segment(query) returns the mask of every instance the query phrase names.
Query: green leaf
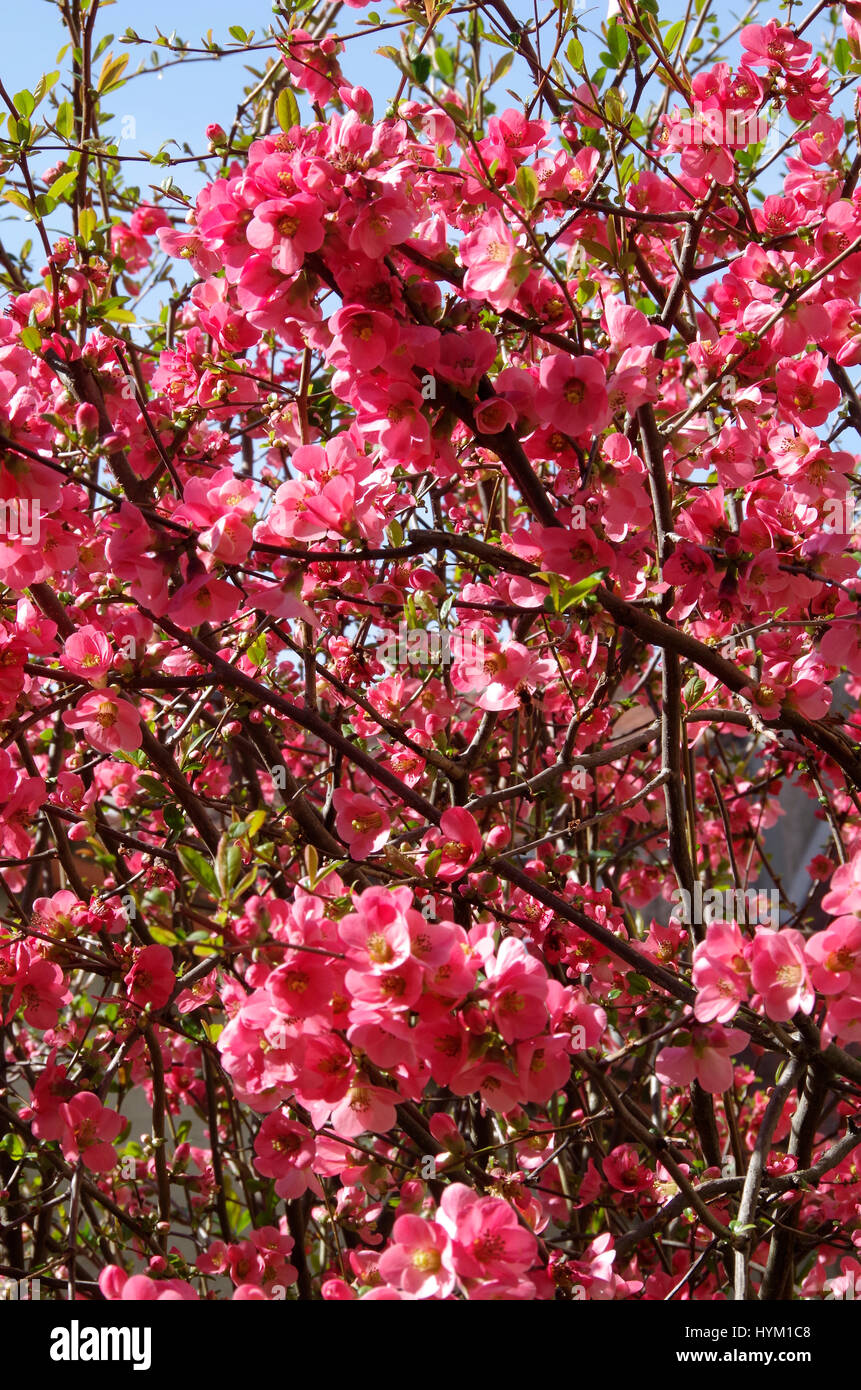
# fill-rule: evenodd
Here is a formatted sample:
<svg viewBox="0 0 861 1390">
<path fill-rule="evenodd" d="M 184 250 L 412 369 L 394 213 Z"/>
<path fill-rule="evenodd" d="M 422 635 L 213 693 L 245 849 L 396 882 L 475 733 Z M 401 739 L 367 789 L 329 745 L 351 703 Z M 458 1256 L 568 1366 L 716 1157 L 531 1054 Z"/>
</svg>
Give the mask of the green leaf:
<svg viewBox="0 0 861 1390">
<path fill-rule="evenodd" d="M 531 210 L 535 207 L 540 195 L 540 187 L 538 179 L 533 169 L 527 165 L 523 165 L 518 169 L 515 181 L 515 185 L 518 196 L 525 209 Z"/>
<path fill-rule="evenodd" d="M 172 833 L 171 842 L 182 833 L 186 826 L 186 820 L 183 812 L 179 806 L 173 803 L 168 803 L 162 809 L 163 816 Z"/>
<path fill-rule="evenodd" d="M 17 93 L 13 98 L 13 102 L 20 116 L 26 119 L 31 115 L 36 105 L 36 100 L 32 93 L 25 89 Z"/>
<path fill-rule="evenodd" d="M 215 868 L 215 875 L 222 898 L 230 898 L 233 887 L 236 882 L 242 867 L 242 854 L 240 848 L 235 844 L 231 844 L 227 835 L 223 835 L 220 839 L 216 855 Z"/>
<path fill-rule="evenodd" d="M 178 944 L 179 939 L 173 931 L 167 928 L 151 925 L 149 925 L 149 933 L 155 943 L 171 947 Z"/>
<path fill-rule="evenodd" d="M 573 68 L 579 72 L 582 68 L 584 63 L 584 52 L 583 47 L 576 35 L 570 41 L 567 48 L 567 56 Z"/>
<path fill-rule="evenodd" d="M 105 59 L 99 76 L 96 91 L 101 95 L 119 85 L 124 71 L 129 61 L 129 54 L 124 54 L 117 57 L 109 54 Z"/>
<path fill-rule="evenodd" d="M 203 888 L 215 898 L 219 897 L 219 886 L 211 863 L 207 857 L 199 851 L 190 847 L 178 846 L 177 853 L 182 865 L 196 883 Z"/>
<path fill-rule="evenodd" d="M 58 108 L 55 119 L 55 125 L 58 133 L 62 138 L 67 139 L 72 136 L 74 129 L 74 109 L 72 103 L 68 101 L 63 101 Z"/>
<path fill-rule="evenodd" d="M 852 57 L 850 49 L 846 38 L 841 37 L 835 45 L 833 59 L 838 72 L 841 76 L 845 76 L 850 66 Z"/>
<path fill-rule="evenodd" d="M 649 981 L 644 977 L 635 972 L 626 976 L 625 984 L 629 993 L 637 995 L 647 994 L 651 988 Z"/>
<path fill-rule="evenodd" d="M 513 52 L 508 51 L 500 60 L 492 70 L 488 85 L 491 86 L 502 78 L 506 74 L 513 64 L 514 56 Z"/>
<path fill-rule="evenodd" d="M 32 217 L 35 209 L 29 200 L 21 193 L 15 189 L 9 189 L 4 191 L 3 196 L 4 201 L 12 203 L 28 213 Z"/>
<path fill-rule="evenodd" d="M 44 97 L 56 84 L 60 76 L 59 70 L 42 75 L 37 82 L 34 92 L 34 98 L 36 108 L 44 98 Z"/>
<path fill-rule="evenodd" d="M 417 55 L 412 59 L 412 69 L 413 75 L 417 83 L 422 85 L 426 82 L 431 70 L 431 59 L 425 52 Z"/>
<path fill-rule="evenodd" d="M 147 773 L 143 773 L 137 778 L 136 785 L 137 787 L 154 795 L 160 799 L 164 796 L 166 788 L 162 782 L 157 778 Z"/>
<path fill-rule="evenodd" d="M 86 245 L 92 240 L 93 234 L 97 225 L 97 216 L 94 210 L 88 207 L 81 210 L 78 220 L 78 234 Z"/>
<path fill-rule="evenodd" d="M 42 342 L 40 332 L 35 326 L 30 325 L 23 328 L 20 334 L 20 340 L 23 345 L 31 351 L 36 352 L 40 350 Z"/>
<path fill-rule="evenodd" d="M 604 95 L 604 104 L 606 115 L 612 126 L 619 126 L 623 123 L 625 111 L 624 103 L 618 88 L 611 86 Z"/>
<path fill-rule="evenodd" d="M 76 184 L 79 172 L 75 169 L 70 169 L 63 173 L 51 183 L 49 190 L 50 196 L 59 202 L 69 190 Z"/>
<path fill-rule="evenodd" d="M 437 48 L 434 53 L 433 57 L 434 65 L 442 77 L 449 83 L 454 76 L 454 62 L 452 57 L 448 50 L 444 48 Z"/>
<path fill-rule="evenodd" d="M 563 592 L 562 601 L 562 608 L 563 612 L 573 605 L 579 603 L 596 589 L 602 581 L 603 570 L 587 577 L 570 587 L 566 586 Z"/>
<path fill-rule="evenodd" d="M 618 66 L 622 63 L 628 52 L 629 44 L 627 30 L 617 22 L 609 25 L 607 35 L 607 45 Z"/>
<path fill-rule="evenodd" d="M 621 163 L 619 167 L 619 180 L 620 184 L 623 189 L 630 183 L 635 171 L 635 165 L 633 155 L 629 153 Z"/>
<path fill-rule="evenodd" d="M 667 54 L 672 53 L 677 46 L 685 29 L 685 20 L 680 20 L 671 26 L 664 37 L 664 44 Z"/>
<path fill-rule="evenodd" d="M 244 44 L 249 42 L 249 36 L 241 25 L 235 25 L 230 27 L 228 32 L 232 38 L 239 43 Z"/>
<path fill-rule="evenodd" d="M 301 121 L 297 100 L 291 88 L 286 87 L 281 90 L 276 101 L 275 110 L 276 118 L 282 131 L 287 132 L 294 127 L 300 125 Z"/>
</svg>

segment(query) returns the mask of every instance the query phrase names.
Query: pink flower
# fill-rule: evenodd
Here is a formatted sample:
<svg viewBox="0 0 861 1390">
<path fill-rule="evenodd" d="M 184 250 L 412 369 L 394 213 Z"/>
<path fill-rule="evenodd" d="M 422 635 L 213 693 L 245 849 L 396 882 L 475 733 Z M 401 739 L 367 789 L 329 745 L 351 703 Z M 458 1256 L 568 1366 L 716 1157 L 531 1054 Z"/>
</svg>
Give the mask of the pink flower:
<svg viewBox="0 0 861 1390">
<path fill-rule="evenodd" d="M 496 396 L 480 401 L 474 407 L 474 417 L 479 431 L 484 434 L 494 434 L 514 425 L 517 419 L 517 413 L 513 405 L 503 397 Z"/>
<path fill-rule="evenodd" d="M 750 950 L 752 987 L 761 995 L 766 1015 L 779 1023 L 789 1021 L 796 1012 L 811 1013 L 815 1000 L 815 995 L 809 979 L 805 954 L 805 941 L 803 935 L 795 929 L 772 930 L 768 928 L 758 928 Z"/>
<path fill-rule="evenodd" d="M 80 628 L 66 639 L 61 660 L 64 667 L 73 673 L 95 684 L 102 684 L 105 677 L 111 666 L 113 653 L 107 637 L 99 628 L 89 624 Z"/>
<path fill-rule="evenodd" d="M 506 1042 L 533 1037 L 543 1031 L 547 1022 L 546 999 L 549 979 L 541 962 L 529 954 L 523 942 L 514 937 L 505 937 L 495 958 L 491 958 L 486 967 L 486 991 L 497 1028 Z"/>
<path fill-rule="evenodd" d="M 416 215 L 402 202 L 394 197 L 385 196 L 375 201 L 365 198 L 347 239 L 351 251 L 359 251 L 370 259 L 379 260 L 394 246 L 408 238 L 412 230 Z"/>
<path fill-rule="evenodd" d="M 389 818 L 376 801 L 365 795 L 340 788 L 334 792 L 333 801 L 336 812 L 336 828 L 339 835 L 348 846 L 351 858 L 361 860 L 379 851 L 389 838 L 390 830 Z"/>
<path fill-rule="evenodd" d="M 300 192 L 291 198 L 263 201 L 257 205 L 246 232 L 249 245 L 258 250 L 269 252 L 274 268 L 284 274 L 292 274 L 300 269 L 306 254 L 317 250 L 322 246 L 325 234 L 323 206 L 316 197 Z"/>
<path fill-rule="evenodd" d="M 35 1137 L 43 1141 L 59 1140 L 62 1136 L 64 1125 L 61 1106 L 76 1094 L 75 1083 L 67 1079 L 67 1066 L 55 1064 L 56 1050 L 53 1050 L 39 1076 L 32 1093 L 31 1106 L 20 1111 L 21 1118 L 29 1120 Z"/>
<path fill-rule="evenodd" d="M 217 623 L 222 622 L 233 616 L 237 606 L 239 597 L 235 588 L 226 581 L 204 573 L 180 586 L 171 597 L 168 609 L 171 619 L 187 628 L 194 628 L 206 622 Z"/>
<path fill-rule="evenodd" d="M 598 433 L 610 422 L 610 411 L 604 367 L 593 357 L 572 357 L 560 351 L 544 357 L 540 365 L 538 403 L 542 416 L 560 430 L 576 436 L 586 430 Z"/>
<path fill-rule="evenodd" d="M 56 1024 L 60 1006 L 71 998 L 62 971 L 58 964 L 37 957 L 28 963 L 15 980 L 8 1013 L 9 1020 L 19 1007 L 23 1007 L 23 1020 L 37 1028 L 51 1028 Z"/>
<path fill-rule="evenodd" d="M 393 1128 L 397 1120 L 396 1095 L 393 1091 L 357 1080 L 332 1110 L 331 1123 L 335 1133 L 345 1138 L 352 1138 L 369 1131 L 385 1133 Z"/>
<path fill-rule="evenodd" d="M 555 663 L 549 659 L 540 659 L 519 642 L 511 640 L 503 650 L 493 653 L 484 660 L 484 671 L 492 676 L 490 683 L 480 696 L 477 702 L 481 708 L 492 711 L 500 711 L 518 708 L 523 691 L 530 692 L 545 685 L 556 673 Z"/>
<path fill-rule="evenodd" d="M 187 1282 L 177 1279 L 153 1279 L 145 1275 L 129 1275 L 120 1266 L 108 1265 L 101 1270 L 98 1279 L 99 1288 L 104 1298 L 109 1301 L 198 1301 L 199 1295 Z"/>
<path fill-rule="evenodd" d="M 707 924 L 705 940 L 696 946 L 693 955 L 693 984 L 698 992 L 693 1011 L 698 1022 L 705 1023 L 716 1021 L 723 1024 L 729 1022 L 737 1012 L 739 1005 L 747 999 L 749 991 L 749 967 L 746 957 L 748 946 L 735 923 L 720 921 Z"/>
<path fill-rule="evenodd" d="M 826 1014 L 822 1029 L 822 1046 L 828 1046 L 836 1037 L 842 1044 L 861 1042 L 861 990 L 857 995 L 850 993 L 829 1000 Z"/>
<path fill-rule="evenodd" d="M 254 1166 L 261 1175 L 276 1179 L 276 1195 L 289 1200 L 302 1195 L 308 1186 L 307 1176 L 315 1159 L 316 1147 L 313 1133 L 305 1126 L 291 1120 L 280 1109 L 265 1117 L 254 1143 L 255 1157 Z"/>
<path fill-rule="evenodd" d="M 609 568 L 614 564 L 615 556 L 613 549 L 606 543 L 598 539 L 590 529 L 568 529 L 561 527 L 536 528 L 535 538 L 541 549 L 541 564 L 546 571 L 560 575 L 575 583 L 603 569 Z"/>
<path fill-rule="evenodd" d="M 822 904 L 825 911 L 834 914 L 849 914 L 861 911 L 861 853 L 856 853 L 853 857 L 834 870 L 828 893 L 824 896 Z"/>
<path fill-rule="evenodd" d="M 382 1254 L 378 1265 L 380 1274 L 386 1282 L 419 1298 L 444 1298 L 451 1294 L 455 1285 L 455 1274 L 451 1262 L 449 1237 L 443 1227 L 437 1223 L 418 1216 L 406 1215 L 395 1220 L 393 1231 L 393 1241 Z"/>
<path fill-rule="evenodd" d="M 326 1101 L 330 1106 L 339 1102 L 347 1093 L 354 1071 L 353 1055 L 340 1038 L 332 1033 L 302 1037 L 302 1064 L 296 1084 L 297 1093 L 305 1099 Z"/>
<path fill-rule="evenodd" d="M 436 872 L 439 878 L 450 881 L 461 877 L 482 852 L 483 844 L 478 825 L 471 813 L 461 808 L 450 808 L 443 813 L 440 820 L 442 858 Z"/>
<path fill-rule="evenodd" d="M 108 689 L 92 692 L 81 699 L 72 711 L 66 711 L 63 715 L 63 722 L 67 728 L 81 729 L 88 742 L 101 752 L 109 753 L 118 750 L 132 752 L 141 746 L 142 738 L 139 714 L 133 706 Z"/>
<path fill-rule="evenodd" d="M 331 972 L 324 957 L 298 950 L 290 951 L 270 975 L 267 981 L 267 989 L 276 1008 L 289 1017 L 309 1017 L 320 1011 L 329 1001 L 332 991 L 332 981 Z"/>
<path fill-rule="evenodd" d="M 619 1191 L 628 1193 L 649 1191 L 654 1185 L 654 1174 L 647 1168 L 642 1165 L 636 1147 L 631 1144 L 623 1144 L 614 1148 L 603 1160 L 603 1171 L 611 1187 Z"/>
<path fill-rule="evenodd" d="M 665 1048 L 659 1053 L 655 1067 L 658 1078 L 667 1084 L 687 1086 L 696 1078 L 704 1089 L 713 1093 L 725 1092 L 733 1083 L 732 1054 L 741 1051 L 747 1044 L 747 1036 L 739 1030 L 725 1029 L 720 1023 L 705 1027 L 693 1026 L 690 1032 L 690 1041 L 685 1045 Z"/>
<path fill-rule="evenodd" d="M 525 254 L 519 250 L 509 227 L 498 211 L 485 212 L 479 227 L 461 239 L 458 249 L 461 261 L 467 269 L 463 284 L 465 294 L 476 299 L 484 298 L 496 310 L 508 309 L 516 297 L 520 286 L 528 274 L 529 264 Z"/>
<path fill-rule="evenodd" d="M 175 1002 L 177 1010 L 180 1014 L 191 1013 L 202 1007 L 212 999 L 217 989 L 217 972 L 214 970 L 205 976 L 195 981 L 192 986 L 181 991 L 178 995 Z"/>
<path fill-rule="evenodd" d="M 64 1127 L 61 1142 L 62 1151 L 67 1162 L 74 1163 L 81 1159 L 86 1167 L 95 1172 L 106 1172 L 114 1168 L 117 1162 L 117 1156 L 112 1143 L 123 1128 L 124 1120 L 117 1112 L 103 1107 L 98 1097 L 91 1093 L 81 1091 L 59 1107 Z"/>
<path fill-rule="evenodd" d="M 169 1001 L 176 983 L 176 977 L 173 970 L 173 957 L 169 948 L 162 945 L 148 945 L 138 952 L 134 965 L 124 978 L 129 998 L 142 1009 L 148 1004 L 155 1010 L 163 1008 Z"/>
<path fill-rule="evenodd" d="M 397 344 L 397 329 L 393 320 L 389 315 L 365 309 L 362 305 L 346 305 L 329 318 L 329 328 L 334 338 L 327 355 L 334 366 L 359 371 L 370 371 L 381 365 Z"/>
<path fill-rule="evenodd" d="M 533 1233 L 521 1225 L 513 1208 L 501 1198 L 480 1195 L 463 1184 L 454 1182 L 443 1194 L 437 1215 L 438 1223 L 452 1240 L 451 1257 L 452 1266 L 459 1279 L 500 1280 L 504 1283 L 513 1283 L 530 1268 L 537 1256 L 537 1243 Z"/>
<path fill-rule="evenodd" d="M 806 940 L 804 949 L 809 966 L 811 983 L 818 992 L 827 995 L 841 994 L 846 991 L 861 995 L 861 920 L 854 916 L 842 916 L 833 921 L 829 927 Z"/>
<path fill-rule="evenodd" d="M 823 424 L 840 403 L 841 393 L 838 384 L 825 379 L 824 372 L 826 364 L 823 355 L 815 351 L 799 361 L 787 358 L 778 363 L 775 376 L 779 403 L 788 418 L 797 424 L 813 427 Z"/>
<path fill-rule="evenodd" d="M 745 51 L 744 61 L 751 66 L 762 66 L 776 71 L 782 69 L 787 72 L 796 74 L 804 70 L 812 50 L 810 44 L 797 38 L 791 28 L 779 25 L 775 19 L 771 19 L 765 26 L 750 24 L 741 29 L 740 40 Z"/>
<path fill-rule="evenodd" d="M 410 958 L 412 946 L 410 931 L 406 920 L 394 895 L 384 889 L 369 888 L 357 900 L 358 912 L 346 915 L 338 925 L 338 935 L 346 947 L 347 960 L 355 967 L 379 973 L 397 969 Z"/>
</svg>

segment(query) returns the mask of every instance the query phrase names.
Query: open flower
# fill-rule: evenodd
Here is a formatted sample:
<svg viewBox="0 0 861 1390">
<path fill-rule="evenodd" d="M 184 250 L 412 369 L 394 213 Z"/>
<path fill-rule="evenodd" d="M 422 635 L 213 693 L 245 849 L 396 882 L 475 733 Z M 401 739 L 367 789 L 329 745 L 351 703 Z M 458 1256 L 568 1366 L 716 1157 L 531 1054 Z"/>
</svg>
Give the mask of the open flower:
<svg viewBox="0 0 861 1390">
<path fill-rule="evenodd" d="M 79 1092 L 60 1107 L 63 1124 L 61 1143 L 63 1154 L 67 1162 L 75 1163 L 80 1159 L 86 1167 L 95 1172 L 107 1172 L 116 1166 L 117 1158 L 113 1143 L 124 1126 L 123 1118 L 115 1111 L 104 1107 L 98 1097 L 89 1092 Z"/>
<path fill-rule="evenodd" d="M 471 813 L 462 808 L 450 808 L 441 815 L 440 824 L 442 857 L 436 872 L 438 877 L 447 880 L 453 880 L 461 877 L 482 852 L 483 844 L 477 823 Z"/>
<path fill-rule="evenodd" d="M 139 714 L 133 706 L 108 689 L 91 692 L 82 698 L 72 711 L 66 711 L 62 717 L 66 728 L 81 729 L 88 742 L 99 751 L 108 753 L 120 750 L 130 752 L 141 747 L 142 738 Z"/>
<path fill-rule="evenodd" d="M 754 989 L 762 996 L 763 1006 L 768 1017 L 778 1022 L 788 1022 L 798 1010 L 809 1015 L 815 1002 L 815 994 L 810 981 L 805 953 L 805 940 L 801 932 L 793 929 L 774 930 L 760 927 L 756 933 L 750 952 L 751 964 L 751 978 Z"/>
<path fill-rule="evenodd" d="M 170 998 L 176 983 L 173 967 L 173 955 L 168 947 L 156 944 L 146 946 L 138 952 L 134 965 L 124 978 L 129 998 L 142 1009 L 148 1004 L 157 1010 L 163 1008 Z"/>
<path fill-rule="evenodd" d="M 389 838 L 390 830 L 390 820 L 377 801 L 365 795 L 341 788 L 334 792 L 333 801 L 336 812 L 336 830 L 348 846 L 351 858 L 361 860 L 379 851 Z"/>
<path fill-rule="evenodd" d="M 688 1086 L 695 1078 L 705 1090 L 714 1093 L 725 1092 L 733 1083 L 732 1054 L 741 1051 L 747 1043 L 747 1036 L 739 1030 L 727 1029 L 718 1023 L 707 1027 L 693 1026 L 687 1044 L 663 1048 L 656 1060 L 655 1069 L 659 1080 L 672 1085 Z"/>
<path fill-rule="evenodd" d="M 379 1260 L 379 1273 L 386 1282 L 419 1298 L 445 1298 L 452 1292 L 455 1284 L 455 1276 L 451 1261 L 451 1243 L 444 1228 L 436 1222 L 412 1215 L 405 1215 L 394 1221 L 393 1240 Z"/>
</svg>

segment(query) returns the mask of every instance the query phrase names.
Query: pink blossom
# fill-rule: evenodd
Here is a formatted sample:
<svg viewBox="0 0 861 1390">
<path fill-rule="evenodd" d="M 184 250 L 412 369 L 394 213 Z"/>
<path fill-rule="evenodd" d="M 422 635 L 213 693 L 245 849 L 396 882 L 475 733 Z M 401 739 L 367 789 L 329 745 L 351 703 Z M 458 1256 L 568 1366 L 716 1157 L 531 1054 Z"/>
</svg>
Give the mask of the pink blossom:
<svg viewBox="0 0 861 1390">
<path fill-rule="evenodd" d="M 693 1026 L 690 1032 L 690 1041 L 685 1045 L 664 1047 L 658 1055 L 655 1066 L 657 1077 L 666 1084 L 687 1086 L 696 1078 L 705 1090 L 719 1094 L 731 1087 L 733 1080 L 732 1054 L 740 1051 L 747 1043 L 747 1036 L 739 1030 L 725 1029 L 720 1023 L 709 1026 Z"/>
<path fill-rule="evenodd" d="M 519 250 L 509 227 L 497 211 L 486 212 L 479 226 L 460 240 L 458 251 L 465 268 L 464 291 L 472 297 L 484 299 L 496 310 L 508 309 L 513 302 L 528 271 L 528 261 Z"/>
<path fill-rule="evenodd" d="M 486 989 L 496 1024 L 503 1038 L 508 1042 L 534 1036 L 543 1030 L 546 1020 L 547 975 L 541 962 L 529 954 L 522 942 L 513 937 L 507 937 L 501 944 L 496 955 L 486 966 Z"/>
<path fill-rule="evenodd" d="M 63 715 L 63 722 L 67 728 L 80 729 L 90 744 L 101 752 L 109 753 L 118 750 L 133 751 L 141 746 L 142 738 L 139 714 L 135 707 L 108 689 L 103 689 L 84 696 L 76 705 L 73 711 L 66 711 Z"/>
<path fill-rule="evenodd" d="M 453 880 L 461 877 L 482 853 L 483 843 L 477 823 L 471 813 L 462 808 L 450 808 L 441 815 L 440 824 L 442 857 L 436 870 L 437 877 L 446 880 Z"/>
<path fill-rule="evenodd" d="M 521 1224 L 511 1206 L 499 1198 L 480 1195 L 460 1182 L 448 1186 L 443 1194 L 437 1216 L 438 1223 L 451 1239 L 451 1258 L 452 1268 L 460 1280 L 500 1280 L 505 1285 L 514 1282 L 530 1268 L 537 1255 L 536 1237 Z"/>
<path fill-rule="evenodd" d="M 778 1022 L 788 1022 L 797 1011 L 810 1014 L 815 1001 L 814 991 L 810 982 L 805 954 L 805 941 L 801 932 L 790 928 L 774 931 L 768 928 L 758 928 L 750 950 L 752 986 L 762 997 L 766 1015 Z"/>
<path fill-rule="evenodd" d="M 340 788 L 334 792 L 333 801 L 336 811 L 336 826 L 338 833 L 348 846 L 351 858 L 360 860 L 378 852 L 390 837 L 390 820 L 377 801 L 365 795 Z"/>
<path fill-rule="evenodd" d="M 588 429 L 597 434 L 609 423 L 610 415 L 604 367 L 593 357 L 573 357 L 557 352 L 543 357 L 540 367 L 540 386 L 538 400 L 540 410 L 559 429 L 571 434 L 578 434 Z"/>
<path fill-rule="evenodd" d="M 107 1172 L 116 1166 L 117 1156 L 112 1142 L 124 1127 L 124 1120 L 117 1112 L 104 1107 L 96 1095 L 82 1091 L 60 1106 L 63 1129 L 61 1140 L 62 1151 L 67 1162 L 76 1163 L 80 1158 L 88 1169 L 95 1172 Z"/>
<path fill-rule="evenodd" d="M 96 685 L 101 685 L 111 666 L 113 654 L 110 644 L 104 632 L 90 623 L 80 628 L 66 639 L 61 660 L 65 668 Z"/>
<path fill-rule="evenodd" d="M 172 995 L 176 983 L 172 953 L 168 947 L 155 944 L 142 948 L 137 954 L 134 965 L 125 977 L 129 998 L 142 1009 L 148 1005 L 157 1010 L 163 1008 Z"/>
<path fill-rule="evenodd" d="M 706 939 L 694 948 L 692 981 L 698 993 L 693 1010 L 697 1021 L 701 1023 L 715 1022 L 726 1024 L 736 1015 L 739 1005 L 748 998 L 750 971 L 747 956 L 749 946 L 734 923 L 715 921 L 706 926 Z"/>
<path fill-rule="evenodd" d="M 393 1241 L 380 1257 L 379 1270 L 386 1282 L 419 1298 L 447 1298 L 455 1287 L 455 1273 L 451 1260 L 449 1235 L 439 1223 L 416 1216 L 404 1215 L 395 1221 L 392 1233 Z"/>
<path fill-rule="evenodd" d="M 331 1123 L 336 1133 L 346 1138 L 353 1138 L 370 1130 L 383 1133 L 393 1128 L 396 1121 L 396 1094 L 388 1089 L 357 1080 L 332 1110 Z"/>
<path fill-rule="evenodd" d="M 811 984 L 820 994 L 833 995 L 849 991 L 855 994 L 861 993 L 861 919 L 854 916 L 840 916 L 824 930 L 806 940 L 804 948 L 809 968 Z"/>
</svg>

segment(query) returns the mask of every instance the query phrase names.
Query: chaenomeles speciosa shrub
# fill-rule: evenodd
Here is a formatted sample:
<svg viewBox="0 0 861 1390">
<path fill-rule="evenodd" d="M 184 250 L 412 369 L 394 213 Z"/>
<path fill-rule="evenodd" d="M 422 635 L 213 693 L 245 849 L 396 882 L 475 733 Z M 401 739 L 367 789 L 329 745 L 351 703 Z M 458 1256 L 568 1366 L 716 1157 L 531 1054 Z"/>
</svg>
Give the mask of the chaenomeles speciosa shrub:
<svg viewBox="0 0 861 1390">
<path fill-rule="evenodd" d="M 57 1300 L 784 1300 L 850 1296 L 861 1271 L 861 1054 L 861 515 L 856 507 L 861 349 L 861 194 L 856 92 L 861 71 L 861 6 L 816 6 L 803 21 L 764 3 L 736 28 L 711 0 L 666 19 L 655 0 L 618 0 L 606 20 L 578 5 L 404 4 L 382 18 L 360 3 L 279 5 L 263 32 L 195 41 L 133 30 L 106 42 L 98 0 L 59 6 L 71 48 L 32 91 L 0 82 L 2 194 L 14 228 L 0 257 L 0 1273 Z M 139 78 L 193 58 L 207 67 L 211 104 L 185 146 L 129 156 L 110 106 L 133 108 Z M 239 50 L 253 70 L 234 117 L 222 110 L 224 59 Z M 808 859 L 777 863 L 781 825 L 809 816 Z M 389 85 L 359 83 L 370 46 L 384 56 Z"/>
</svg>

